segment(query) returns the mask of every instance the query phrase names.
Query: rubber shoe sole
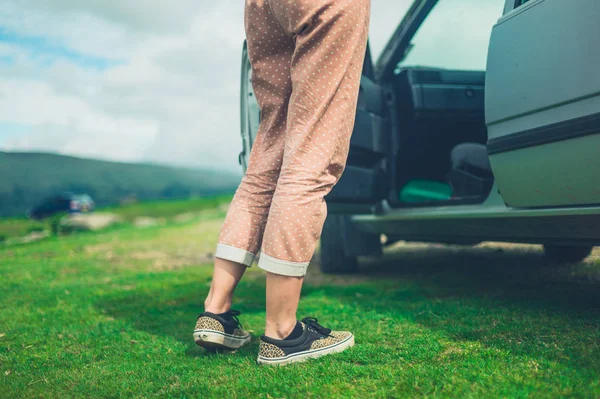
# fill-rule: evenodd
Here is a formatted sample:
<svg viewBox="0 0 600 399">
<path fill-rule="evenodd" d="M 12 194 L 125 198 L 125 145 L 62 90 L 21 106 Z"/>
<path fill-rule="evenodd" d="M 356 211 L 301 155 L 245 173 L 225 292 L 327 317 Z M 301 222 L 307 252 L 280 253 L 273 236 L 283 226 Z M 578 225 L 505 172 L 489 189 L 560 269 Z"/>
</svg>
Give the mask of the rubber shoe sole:
<svg viewBox="0 0 600 399">
<path fill-rule="evenodd" d="M 306 361 L 310 359 L 316 359 L 331 354 L 342 352 L 351 347 L 354 346 L 354 335 L 350 335 L 348 338 L 334 345 L 322 348 L 300 352 L 277 358 L 269 358 L 258 356 L 257 361 L 259 365 L 265 365 L 282 366 L 293 363 L 297 363 Z"/>
<path fill-rule="evenodd" d="M 228 349 L 233 350 L 238 349 L 250 342 L 251 338 L 250 335 L 244 337 L 236 336 L 212 330 L 195 330 L 193 334 L 194 340 L 196 344 L 207 349 Z"/>
</svg>

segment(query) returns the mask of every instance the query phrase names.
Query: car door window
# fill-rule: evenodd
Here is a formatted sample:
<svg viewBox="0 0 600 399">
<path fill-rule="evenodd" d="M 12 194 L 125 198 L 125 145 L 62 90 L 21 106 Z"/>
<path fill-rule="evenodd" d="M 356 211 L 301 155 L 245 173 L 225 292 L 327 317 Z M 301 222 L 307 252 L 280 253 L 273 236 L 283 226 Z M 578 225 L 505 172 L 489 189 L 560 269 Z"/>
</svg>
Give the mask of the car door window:
<svg viewBox="0 0 600 399">
<path fill-rule="evenodd" d="M 515 9 L 526 3 L 527 3 L 531 0 L 515 0 L 515 5 L 514 7 Z"/>
<path fill-rule="evenodd" d="M 397 72 L 406 67 L 423 67 L 462 70 L 485 70 L 489 41 L 492 29 L 497 20 L 501 17 L 505 3 L 505 0 L 440 0 L 423 23 L 413 38 L 410 52 L 398 65 Z"/>
</svg>

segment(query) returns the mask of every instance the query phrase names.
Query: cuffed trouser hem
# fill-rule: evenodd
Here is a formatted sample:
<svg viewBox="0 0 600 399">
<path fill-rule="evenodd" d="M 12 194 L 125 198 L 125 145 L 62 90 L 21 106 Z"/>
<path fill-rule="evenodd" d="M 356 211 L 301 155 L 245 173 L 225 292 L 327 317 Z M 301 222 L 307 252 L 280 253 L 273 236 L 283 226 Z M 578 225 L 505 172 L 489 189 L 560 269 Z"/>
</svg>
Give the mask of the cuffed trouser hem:
<svg viewBox="0 0 600 399">
<path fill-rule="evenodd" d="M 222 244 L 218 244 L 216 250 L 215 257 L 218 258 L 223 259 L 242 264 L 249 267 L 253 264 L 256 255 L 252 253 L 245 250 L 228 245 Z"/>
<path fill-rule="evenodd" d="M 286 261 L 274 258 L 263 253 L 261 253 L 258 264 L 258 267 L 268 272 L 280 275 L 295 277 L 301 277 L 306 274 L 309 262 L 294 262 Z"/>
</svg>

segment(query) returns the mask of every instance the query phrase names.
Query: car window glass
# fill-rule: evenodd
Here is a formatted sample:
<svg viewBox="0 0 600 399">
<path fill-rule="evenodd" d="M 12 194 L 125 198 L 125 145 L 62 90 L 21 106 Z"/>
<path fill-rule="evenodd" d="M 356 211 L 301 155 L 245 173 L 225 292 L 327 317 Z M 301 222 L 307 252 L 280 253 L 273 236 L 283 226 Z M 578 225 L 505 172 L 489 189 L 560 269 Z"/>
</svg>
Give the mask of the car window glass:
<svg viewBox="0 0 600 399">
<path fill-rule="evenodd" d="M 489 41 L 492 29 L 497 20 L 502 16 L 505 0 L 440 0 L 423 23 L 412 40 L 412 48 L 404 60 L 398 64 L 399 69 L 406 67 L 427 67 L 462 70 L 485 70 Z"/>
<path fill-rule="evenodd" d="M 523 5 L 531 0 L 515 0 L 515 4 L 514 8 L 518 8 L 519 6 Z"/>
</svg>

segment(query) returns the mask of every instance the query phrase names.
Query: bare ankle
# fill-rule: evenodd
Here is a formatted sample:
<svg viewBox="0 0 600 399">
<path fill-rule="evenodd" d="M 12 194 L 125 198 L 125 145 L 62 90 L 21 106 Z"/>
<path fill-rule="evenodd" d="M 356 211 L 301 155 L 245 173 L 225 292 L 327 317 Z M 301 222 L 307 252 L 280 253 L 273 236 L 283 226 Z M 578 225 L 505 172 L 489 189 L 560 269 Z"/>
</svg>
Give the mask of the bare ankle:
<svg viewBox="0 0 600 399">
<path fill-rule="evenodd" d="M 231 300 L 214 301 L 214 298 L 207 298 L 204 304 L 204 311 L 216 314 L 221 314 L 226 312 L 230 310 L 231 306 Z"/>
<path fill-rule="evenodd" d="M 284 322 L 274 322 L 266 321 L 265 335 L 270 338 L 281 340 L 285 339 L 291 334 L 294 329 L 296 325 L 297 321 L 295 320 L 291 320 Z"/>
</svg>

